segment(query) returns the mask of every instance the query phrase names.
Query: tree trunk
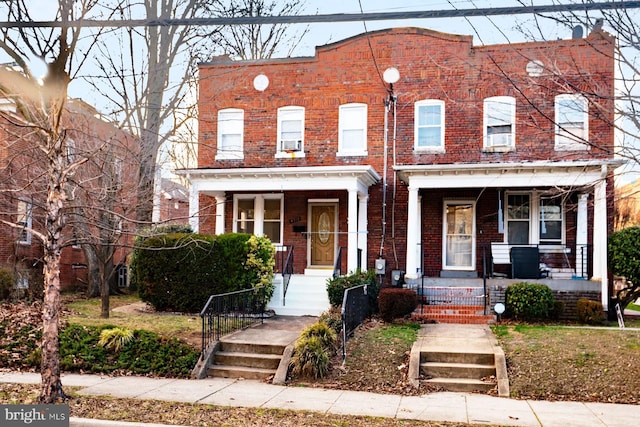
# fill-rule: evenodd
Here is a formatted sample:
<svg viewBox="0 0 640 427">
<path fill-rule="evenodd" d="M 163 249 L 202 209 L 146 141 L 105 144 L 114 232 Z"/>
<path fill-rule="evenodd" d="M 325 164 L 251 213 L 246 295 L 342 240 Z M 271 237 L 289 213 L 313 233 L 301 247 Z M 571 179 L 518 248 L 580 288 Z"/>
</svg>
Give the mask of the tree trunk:
<svg viewBox="0 0 640 427">
<path fill-rule="evenodd" d="M 101 295 L 101 277 L 98 257 L 95 253 L 94 248 L 90 245 L 83 245 L 83 251 L 87 264 L 88 272 L 87 276 L 88 281 L 86 293 L 86 297 L 93 298 Z"/>
</svg>

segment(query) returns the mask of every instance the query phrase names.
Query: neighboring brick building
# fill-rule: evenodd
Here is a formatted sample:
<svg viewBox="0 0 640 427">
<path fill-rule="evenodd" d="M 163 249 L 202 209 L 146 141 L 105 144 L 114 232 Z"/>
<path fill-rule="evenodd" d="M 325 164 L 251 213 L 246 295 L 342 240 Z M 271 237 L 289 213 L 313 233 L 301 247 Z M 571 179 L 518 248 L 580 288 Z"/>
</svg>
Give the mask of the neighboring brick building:
<svg viewBox="0 0 640 427">
<path fill-rule="evenodd" d="M 191 182 L 190 210 L 193 228 L 202 232 L 250 232 L 267 235 L 285 254 L 295 249 L 294 272 L 309 276 L 323 270 L 332 271 L 339 248 L 344 248 L 342 271 L 377 268 L 380 260 L 385 260 L 383 281 L 390 283 L 390 270 L 404 270 L 409 283 L 422 277 L 479 278 L 489 266 L 492 242 L 495 253 L 516 246 L 534 247 L 546 273 L 599 281 L 605 307 L 608 301 L 606 242 L 613 225 L 613 171 L 620 163 L 614 159 L 613 115 L 614 38 L 599 29 L 586 38 L 478 47 L 472 45 L 472 37 L 446 34 L 420 28 L 396 28 L 368 33 L 317 48 L 315 57 L 233 62 L 224 56 L 199 66 L 199 168 L 183 172 Z"/>
<path fill-rule="evenodd" d="M 130 178 L 136 176 L 135 162 L 138 146 L 135 138 L 102 118 L 93 107 L 78 99 L 68 99 L 62 121 L 67 143 L 67 163 L 81 162 L 80 166 L 69 173 L 65 219 L 67 226 L 60 240 L 64 246 L 60 262 L 60 281 L 63 289 L 84 289 L 87 285 L 87 262 L 81 245 L 101 241 L 118 242 L 126 246 L 125 219 L 134 217 L 136 185 Z M 0 82 L 6 96 L 0 96 L 0 221 L 0 268 L 7 268 L 16 272 L 18 288 L 29 288 L 36 294 L 42 292 L 42 261 L 43 249 L 40 239 L 34 234 L 44 232 L 45 211 L 43 205 L 46 198 L 46 154 L 35 144 L 39 129 L 25 118 L 13 99 L 17 96 L 25 98 L 31 94 L 37 96 L 38 87 L 25 79 L 22 74 L 4 66 L 0 71 Z M 112 259 L 115 264 L 124 263 L 126 253 L 125 249 L 117 249 Z M 11 225 L 25 225 L 25 228 L 17 228 Z"/>
</svg>

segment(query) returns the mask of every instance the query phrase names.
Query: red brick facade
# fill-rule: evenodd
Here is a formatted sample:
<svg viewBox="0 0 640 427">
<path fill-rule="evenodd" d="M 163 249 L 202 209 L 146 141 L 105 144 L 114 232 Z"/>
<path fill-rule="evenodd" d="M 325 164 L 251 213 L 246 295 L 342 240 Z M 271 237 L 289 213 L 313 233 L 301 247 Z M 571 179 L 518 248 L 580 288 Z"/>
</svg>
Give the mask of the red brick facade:
<svg viewBox="0 0 640 427">
<path fill-rule="evenodd" d="M 481 275 L 483 254 L 491 242 L 501 242 L 507 238 L 498 228 L 498 194 L 506 211 L 507 191 L 541 194 L 554 190 L 555 182 L 540 175 L 557 176 L 563 194 L 562 245 L 575 246 L 578 215 L 578 193 L 589 193 L 589 204 L 580 208 L 588 217 L 588 243 L 602 248 L 601 237 L 594 239 L 593 221 L 602 211 L 593 212 L 595 181 L 574 186 L 566 184 L 582 168 L 594 175 L 600 170 L 607 179 L 606 230 L 612 229 L 613 114 L 614 39 L 600 30 L 583 39 L 477 47 L 472 45 L 472 38 L 415 28 L 398 28 L 368 33 L 317 48 L 315 57 L 254 61 L 233 61 L 223 57 L 200 66 L 198 169 L 190 172 L 194 191 L 199 192 L 197 212 L 200 232 L 216 231 L 216 204 L 225 199 L 224 232 L 233 231 L 235 194 L 284 194 L 283 245 L 296 247 L 295 267 L 298 272 L 308 266 L 306 235 L 300 231 L 309 225 L 309 200 L 338 200 L 338 246 L 349 246 L 349 222 L 357 218 L 350 215 L 348 189 L 322 191 L 309 181 L 313 189 L 279 190 L 278 178 L 270 175 L 271 186 L 256 181 L 256 192 L 239 183 L 256 171 L 274 170 L 287 182 L 298 177 L 281 172 L 295 168 L 305 171 L 325 167 L 344 168 L 346 177 L 353 166 L 370 166 L 380 178 L 368 188 L 366 225 L 367 245 L 364 268 L 372 268 L 377 257 L 387 260 L 387 270 L 421 267 L 425 276 L 437 276 L 447 269 L 444 254 L 445 201 L 466 200 L 474 205 L 473 243 L 475 259 L 469 269 Z M 559 150 L 556 146 L 556 95 L 583 93 L 588 99 L 588 144 L 578 149 Z M 515 99 L 514 145 L 508 150 L 486 149 L 484 141 L 484 100 L 497 96 Z M 367 104 L 366 153 L 362 155 L 339 155 L 339 107 L 351 103 Z M 444 146 L 435 150 L 415 149 L 416 102 L 423 100 L 444 101 Z M 278 155 L 278 109 L 287 106 L 304 107 L 303 155 Z M 218 158 L 218 111 L 231 108 L 243 110 L 242 155 L 237 158 Z M 399 70 L 400 78 L 392 87 L 383 81 L 382 73 L 390 66 Z M 269 86 L 261 91 L 253 87 L 254 78 L 262 73 L 269 78 Z M 213 183 L 214 178 L 236 177 L 235 188 Z M 411 261 L 409 254 L 417 241 L 420 246 L 420 259 Z M 543 262 L 556 263 L 557 254 L 544 254 Z M 418 190 L 420 211 L 411 196 L 412 187 Z M 385 140 L 385 115 L 390 127 Z M 541 64 L 543 70 L 537 73 L 531 67 Z M 533 217 L 531 227 L 541 227 Z M 414 225 L 420 236 L 412 235 Z"/>
</svg>

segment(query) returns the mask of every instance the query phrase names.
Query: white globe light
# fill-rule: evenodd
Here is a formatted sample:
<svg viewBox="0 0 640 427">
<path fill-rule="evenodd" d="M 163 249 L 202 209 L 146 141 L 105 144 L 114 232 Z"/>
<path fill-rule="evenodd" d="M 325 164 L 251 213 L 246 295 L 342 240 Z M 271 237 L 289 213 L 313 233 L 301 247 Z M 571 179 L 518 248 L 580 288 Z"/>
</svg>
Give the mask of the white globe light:
<svg viewBox="0 0 640 427">
<path fill-rule="evenodd" d="M 390 67 L 385 70 L 383 74 L 383 78 L 386 83 L 392 84 L 396 83 L 399 79 L 400 78 L 400 74 L 398 70 L 394 67 Z"/>
<path fill-rule="evenodd" d="M 269 84 L 269 80 L 267 76 L 263 74 L 260 74 L 255 77 L 253 81 L 253 85 L 255 89 L 261 92 L 265 90 L 268 86 Z"/>
<path fill-rule="evenodd" d="M 499 315 L 503 314 L 505 310 L 505 305 L 502 303 L 497 303 L 494 307 L 494 311 Z"/>
</svg>

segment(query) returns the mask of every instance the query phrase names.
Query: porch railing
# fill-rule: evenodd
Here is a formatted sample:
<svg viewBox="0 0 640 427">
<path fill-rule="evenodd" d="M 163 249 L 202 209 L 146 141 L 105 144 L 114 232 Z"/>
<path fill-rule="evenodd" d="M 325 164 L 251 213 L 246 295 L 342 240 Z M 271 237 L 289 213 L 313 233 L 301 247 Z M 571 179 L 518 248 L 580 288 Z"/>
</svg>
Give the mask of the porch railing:
<svg viewBox="0 0 640 427">
<path fill-rule="evenodd" d="M 341 313 L 343 338 L 342 343 L 342 348 L 343 360 L 346 360 L 346 344 L 348 339 L 359 325 L 369 316 L 369 301 L 367 291 L 367 285 L 359 285 L 345 290 L 343 298 Z"/>
<path fill-rule="evenodd" d="M 483 255 L 483 276 L 490 277 L 496 275 L 496 265 L 501 264 L 508 264 L 510 270 L 505 274 L 510 275 L 513 271 L 513 264 L 514 260 L 510 258 L 511 249 L 516 248 L 533 248 L 537 249 L 537 259 L 528 260 L 536 264 L 528 268 L 539 272 L 539 278 L 543 278 L 554 270 L 569 270 L 572 274 L 572 278 L 587 279 L 592 276 L 592 245 L 566 244 L 555 244 L 551 245 L 539 244 L 517 244 L 511 245 L 507 243 L 492 243 L 482 247 Z M 493 258 L 497 255 L 493 252 L 498 252 L 500 258 L 505 258 L 498 262 Z"/>
<path fill-rule="evenodd" d="M 339 247 L 338 250 L 334 265 L 333 272 L 333 277 L 334 279 L 341 276 L 342 274 L 342 259 L 343 247 Z"/>
<path fill-rule="evenodd" d="M 266 299 L 265 286 L 223 294 L 211 295 L 200 314 L 202 321 L 202 358 L 210 344 L 218 340 L 223 336 L 238 330 L 245 329 L 254 324 L 262 324 L 264 319 L 264 309 L 267 302 Z"/>
<path fill-rule="evenodd" d="M 285 306 L 287 292 L 291 277 L 294 271 L 293 267 L 294 257 L 294 247 L 290 246 L 286 259 L 283 264 L 282 268 L 283 286 L 283 306 Z"/>
</svg>

